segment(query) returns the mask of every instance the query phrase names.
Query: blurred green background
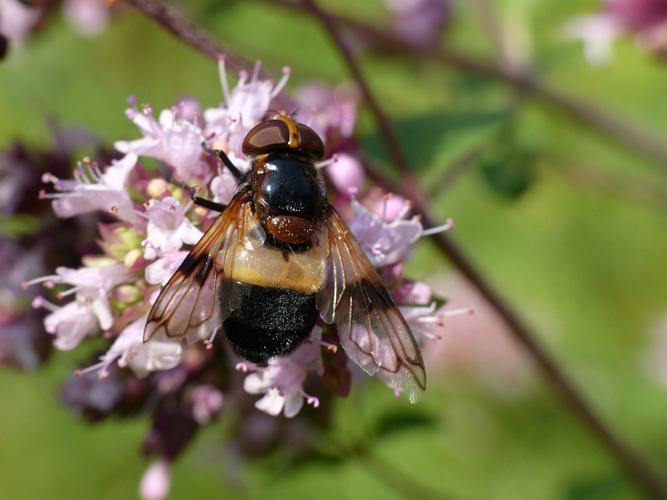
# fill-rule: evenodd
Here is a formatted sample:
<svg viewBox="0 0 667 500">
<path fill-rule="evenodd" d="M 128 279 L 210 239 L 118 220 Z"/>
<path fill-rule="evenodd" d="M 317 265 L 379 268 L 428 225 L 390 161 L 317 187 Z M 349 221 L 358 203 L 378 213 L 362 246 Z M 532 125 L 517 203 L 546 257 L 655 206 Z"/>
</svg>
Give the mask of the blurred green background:
<svg viewBox="0 0 667 500">
<path fill-rule="evenodd" d="M 640 452 L 667 482 L 667 389 L 648 374 L 645 361 L 655 347 L 651 331 L 667 310 L 667 235 L 666 164 L 652 163 L 528 97 L 518 102 L 506 85 L 437 65 L 404 58 L 366 55 L 362 61 L 375 91 L 393 120 L 421 180 L 431 186 L 458 157 L 479 146 L 485 153 L 454 184 L 428 200 L 437 216 L 456 220 L 453 236 L 538 335 L 607 422 Z M 377 380 L 337 405 L 336 424 L 341 440 L 362 435 L 392 412 L 403 410 L 426 416 L 425 423 L 400 432 L 387 432 L 372 442 L 373 456 L 426 488 L 459 499 L 618 499 L 639 497 L 639 493 L 612 459 L 535 373 L 528 371 L 529 385 L 519 390 L 496 391 L 469 370 L 449 370 L 434 358 L 429 391 L 416 407 L 395 399 Z M 211 107 L 223 99 L 215 65 L 130 9 L 120 6 L 109 28 L 97 38 L 84 39 L 58 18 L 0 64 L 0 148 L 19 138 L 35 145 L 50 141 L 45 117 L 54 117 L 66 125 L 79 124 L 100 134 L 107 143 L 138 136 L 123 112 L 130 94 L 160 110 L 186 94 Z M 136 496 L 137 483 L 147 464 L 137 450 L 149 421 L 108 421 L 94 426 L 81 423 L 57 401 L 58 382 L 84 359 L 81 352 L 58 353 L 47 366 L 32 374 L 0 371 L 0 497 L 10 499 L 55 498 L 126 498 Z M 507 0 L 495 3 L 502 18 L 531 40 L 531 57 L 543 79 L 651 132 L 653 136 L 667 138 L 667 64 L 641 51 L 631 40 L 617 42 L 614 60 L 602 69 L 587 65 L 578 44 L 564 40 L 561 27 L 571 17 L 594 9 L 597 3 L 550 0 Z M 285 472 L 280 455 L 241 465 L 241 485 L 229 483 L 225 469 L 238 466 L 217 451 L 225 433 L 224 423 L 208 427 L 173 468 L 171 498 L 399 498 L 407 496 L 392 486 L 385 469 L 363 456 L 340 462 L 312 462 Z M 261 59 L 269 73 L 286 64 L 292 68 L 289 90 L 314 79 L 334 84 L 349 80 L 344 64 L 317 23 L 263 2 L 207 2 L 189 2 L 185 12 L 245 59 Z M 408 272 L 414 279 L 427 279 L 459 305 L 471 305 L 456 298 L 455 272 L 425 240 Z M 493 54 L 474 8 L 460 1 L 446 36 L 447 42 L 477 54 Z M 380 0 L 324 2 L 339 11 L 373 21 L 386 19 Z M 478 329 L 475 342 L 492 342 L 483 335 L 503 335 L 502 329 L 473 316 L 450 319 L 455 330 Z M 357 130 L 368 153 L 384 159 L 372 117 L 363 109 Z M 489 371 L 502 362 L 490 355 Z M 503 361 L 521 364 L 520 357 Z"/>
</svg>

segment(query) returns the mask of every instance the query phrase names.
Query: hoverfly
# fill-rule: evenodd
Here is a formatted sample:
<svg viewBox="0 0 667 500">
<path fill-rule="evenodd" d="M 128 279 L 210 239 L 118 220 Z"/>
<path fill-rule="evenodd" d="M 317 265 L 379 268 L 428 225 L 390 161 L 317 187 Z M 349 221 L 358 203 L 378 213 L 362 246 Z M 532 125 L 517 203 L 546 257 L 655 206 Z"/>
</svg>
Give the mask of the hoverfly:
<svg viewBox="0 0 667 500">
<path fill-rule="evenodd" d="M 425 370 L 420 350 L 404 318 L 353 234 L 327 199 L 324 184 L 314 165 L 324 156 L 324 143 L 312 129 L 283 113 L 257 124 L 245 137 L 241 150 L 253 160 L 251 170 L 243 175 L 222 151 L 217 152 L 222 162 L 238 180 L 237 192 L 226 207 L 199 197 L 194 187 L 189 192 L 195 203 L 221 213 L 163 288 L 149 314 L 143 341 L 158 338 L 198 340 L 208 338 L 220 328 L 231 347 L 238 355 L 254 363 L 265 363 L 270 357 L 286 355 L 307 338 L 318 320 L 335 325 L 340 343 L 349 358 L 370 374 L 379 374 L 393 389 L 410 391 L 411 400 L 417 391 L 425 389 Z"/>
</svg>

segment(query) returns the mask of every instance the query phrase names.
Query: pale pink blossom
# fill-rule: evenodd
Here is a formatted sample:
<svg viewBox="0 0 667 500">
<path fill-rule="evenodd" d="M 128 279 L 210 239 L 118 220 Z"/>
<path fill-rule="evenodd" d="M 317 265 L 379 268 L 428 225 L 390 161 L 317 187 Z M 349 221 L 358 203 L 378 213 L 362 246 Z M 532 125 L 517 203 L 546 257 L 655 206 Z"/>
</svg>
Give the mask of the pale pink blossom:
<svg viewBox="0 0 667 500">
<path fill-rule="evenodd" d="M 61 298 L 75 293 L 75 301 L 61 307 L 51 304 L 40 298 L 33 304 L 37 307 L 44 307 L 52 311 L 44 320 L 46 331 L 57 336 L 53 344 L 58 348 L 64 350 L 72 349 L 78 345 L 83 338 L 96 332 L 100 327 L 103 331 L 111 328 L 113 321 L 112 311 L 109 305 L 108 294 L 114 287 L 131 279 L 131 274 L 121 263 L 111 265 L 73 269 L 62 267 L 57 268 L 55 275 L 46 276 L 35 279 L 25 284 L 45 283 L 49 287 L 59 284 L 69 284 L 73 287 L 57 294 Z"/>
<path fill-rule="evenodd" d="M 155 158 L 164 162 L 174 169 L 174 174 L 180 181 L 189 182 L 197 180 L 206 182 L 210 177 L 211 169 L 202 156 L 204 152 L 202 146 L 204 139 L 203 132 L 197 124 L 184 118 L 177 108 L 162 110 L 156 122 L 150 106 L 144 106 L 142 111 L 132 108 L 126 110 L 126 115 L 139 129 L 144 137 L 133 141 L 117 141 L 114 145 L 117 150 L 126 153 L 133 153 L 137 155 Z"/>
<path fill-rule="evenodd" d="M 336 153 L 334 160 L 326 169 L 326 174 L 338 191 L 345 193 L 352 191 L 357 191 L 361 189 L 365 178 L 363 167 L 357 158 L 346 153 Z"/>
<path fill-rule="evenodd" d="M 134 222 L 138 220 L 137 212 L 127 191 L 125 185 L 127 178 L 137 161 L 137 156 L 131 152 L 122 159 L 114 162 L 102 173 L 95 163 L 79 164 L 75 171 L 73 180 L 61 180 L 50 174 L 43 175 L 44 182 L 52 183 L 57 192 L 48 194 L 42 193 L 42 198 L 53 199 L 52 205 L 55 213 L 60 217 L 70 217 L 98 210 L 103 210 L 111 213 L 123 221 Z"/>
<path fill-rule="evenodd" d="M 354 198 L 351 203 L 355 213 L 354 217 L 349 223 L 349 227 L 357 238 L 374 267 L 381 267 L 390 265 L 406 259 L 410 255 L 413 245 L 421 236 L 424 230 L 420 221 L 415 217 L 406 220 L 407 210 L 391 222 L 369 210 Z"/>
<path fill-rule="evenodd" d="M 17 0 L 0 0 L 0 33 L 12 42 L 19 43 L 23 41 L 31 31 L 37 22 L 40 16 L 40 9 L 26 4 Z"/>
<path fill-rule="evenodd" d="M 408 217 L 412 209 L 411 203 L 395 195 L 387 195 L 382 198 L 382 202 L 373 212 L 353 198 L 351 205 L 355 215 L 349 223 L 349 227 L 358 240 L 373 266 L 377 268 L 394 265 L 408 258 L 411 254 L 413 246 L 419 238 L 448 230 L 454 225 L 450 218 L 444 225 L 428 229 L 424 229 L 418 216 Z"/>
<path fill-rule="evenodd" d="M 451 11 L 451 0 L 384 0 L 392 15 L 391 24 L 394 31 L 400 36 L 416 44 L 425 45 L 438 43 L 440 36 L 450 17 Z"/>
<path fill-rule="evenodd" d="M 565 32 L 569 37 L 581 40 L 584 44 L 585 55 L 591 65 L 602 65 L 608 63 L 612 56 L 613 42 L 618 36 L 628 33 L 634 36 L 639 43 L 649 50 L 661 56 L 667 56 L 667 3 L 663 0 L 605 0 L 602 9 L 599 13 L 580 16 L 572 19 L 565 25 Z"/>
<path fill-rule="evenodd" d="M 148 283 L 154 285 L 158 284 L 163 285 L 167 282 L 178 268 L 188 254 L 188 251 L 173 251 L 171 252 L 166 252 L 159 258 L 145 268 L 145 278 Z"/>
<path fill-rule="evenodd" d="M 613 53 L 613 42 L 623 31 L 622 27 L 617 20 L 608 15 L 586 15 L 571 19 L 564 27 L 565 35 L 573 39 L 577 39 L 583 41 L 584 52 L 587 62 L 593 66 L 601 66 L 606 64 L 612 59 Z"/>
<path fill-rule="evenodd" d="M 256 64 L 252 75 L 242 71 L 236 86 L 230 90 L 226 75 L 225 62 L 223 57 L 219 61 L 219 70 L 224 98 L 223 103 L 219 107 L 206 109 L 204 113 L 206 124 L 206 135 L 212 148 L 224 150 L 228 155 L 233 155 L 238 159 L 243 161 L 236 163 L 237 167 L 244 171 L 250 167 L 242 152 L 242 142 L 249 130 L 265 117 L 270 108 L 271 101 L 281 92 L 287 82 L 290 72 L 288 68 L 283 68 L 283 76 L 277 84 L 269 80 L 263 80 L 259 79 L 260 63 Z"/>
<path fill-rule="evenodd" d="M 200 385 L 192 389 L 190 396 L 192 401 L 192 413 L 193 417 L 200 425 L 204 425 L 212 420 L 218 413 L 222 407 L 223 401 L 223 394 L 214 386 L 208 385 Z"/>
<path fill-rule="evenodd" d="M 170 466 L 166 460 L 160 459 L 149 466 L 144 473 L 140 483 L 139 492 L 142 500 L 164 500 L 167 496 L 169 492 L 171 480 L 170 473 Z"/>
<path fill-rule="evenodd" d="M 177 251 L 185 244 L 194 245 L 204 234 L 185 217 L 185 209 L 179 201 L 172 197 L 168 197 L 161 200 L 154 199 L 150 201 L 144 215 L 148 219 L 147 230 L 147 236 L 143 243 L 145 247 L 144 257 L 149 260 L 153 259 L 159 254 Z"/>
<path fill-rule="evenodd" d="M 219 173 L 210 183 L 210 191 L 213 196 L 213 202 L 224 204 L 228 204 L 236 192 L 238 187 L 238 181 L 228 169 L 224 168 Z M 230 160 L 238 167 L 240 164 L 233 154 L 229 156 Z"/>
<path fill-rule="evenodd" d="M 255 406 L 260 410 L 274 416 L 278 416 L 281 412 L 288 418 L 294 417 L 302 409 L 304 397 L 313 406 L 319 406 L 319 399 L 305 393 L 302 387 L 307 375 L 311 371 L 321 375 L 323 371 L 321 352 L 321 331 L 317 326 L 308 340 L 287 356 L 271 358 L 266 367 L 252 366 L 253 373 L 249 374 L 244 381 L 244 390 L 251 394 L 265 394 L 262 398 L 256 402 Z"/>
<path fill-rule="evenodd" d="M 330 134 L 338 135 L 344 138 L 350 137 L 353 133 L 357 118 L 357 111 L 359 100 L 358 92 L 355 87 L 345 84 L 333 87 L 323 83 L 313 83 L 301 86 L 297 91 L 296 96 L 298 103 L 304 107 L 298 111 L 295 117 L 315 130 L 321 138 L 325 138 Z"/>
<path fill-rule="evenodd" d="M 525 393 L 534 384 L 535 372 L 525 354 L 513 338 L 507 327 L 499 316 L 473 288 L 461 278 L 444 280 L 434 279 L 432 285 L 445 296 L 453 298 L 444 311 L 473 310 L 473 314 L 447 318 L 446 325 L 443 330 L 433 330 L 433 325 L 427 325 L 430 333 L 435 333 L 442 337 L 438 342 L 429 341 L 425 342 L 423 351 L 426 364 L 432 374 L 463 374 L 471 377 L 499 395 L 506 397 L 515 397 Z M 411 326 L 415 327 L 411 317 Z"/>
<path fill-rule="evenodd" d="M 48 333 L 53 334 L 55 338 L 53 343 L 56 348 L 62 350 L 71 350 L 78 346 L 81 341 L 86 337 L 94 334 L 99 331 L 99 325 L 97 316 L 88 303 L 84 300 L 75 300 L 61 307 L 50 304 L 38 298 L 32 303 L 38 307 L 46 307 L 53 311 L 53 312 L 45 317 L 44 322 L 45 329 Z"/>
<path fill-rule="evenodd" d="M 142 316 L 126 327 L 116 339 L 108 351 L 100 357 L 100 362 L 83 370 L 84 372 L 93 371 L 98 371 L 100 377 L 106 376 L 112 363 L 116 362 L 121 367 L 129 366 L 137 376 L 142 377 L 153 371 L 159 371 L 171 369 L 179 364 L 182 357 L 182 347 L 179 339 L 173 340 L 166 338 L 155 338 L 148 342 L 143 341 L 144 328 L 147 320 L 147 316 Z"/>
<path fill-rule="evenodd" d="M 96 36 L 103 32 L 107 27 L 109 18 L 109 6 L 110 4 L 108 0 L 65 0 L 62 5 L 64 18 L 81 34 L 85 36 Z"/>
</svg>

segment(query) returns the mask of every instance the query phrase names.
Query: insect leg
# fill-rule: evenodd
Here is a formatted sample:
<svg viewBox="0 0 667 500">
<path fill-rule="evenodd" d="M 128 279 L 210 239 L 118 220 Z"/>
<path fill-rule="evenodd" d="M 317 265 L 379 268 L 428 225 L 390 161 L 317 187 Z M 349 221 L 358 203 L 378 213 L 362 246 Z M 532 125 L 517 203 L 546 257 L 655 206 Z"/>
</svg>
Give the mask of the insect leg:
<svg viewBox="0 0 667 500">
<path fill-rule="evenodd" d="M 171 179 L 170 182 L 188 191 L 191 199 L 194 203 L 205 208 L 219 212 L 226 210 L 226 205 L 215 202 L 202 197 L 198 196 L 198 188 L 196 187 L 190 186 L 175 179 Z"/>
<path fill-rule="evenodd" d="M 237 180 L 241 180 L 243 173 L 236 167 L 223 150 L 219 150 L 211 149 L 204 143 L 201 144 L 206 153 L 212 155 L 216 155 L 222 162 Z"/>
</svg>

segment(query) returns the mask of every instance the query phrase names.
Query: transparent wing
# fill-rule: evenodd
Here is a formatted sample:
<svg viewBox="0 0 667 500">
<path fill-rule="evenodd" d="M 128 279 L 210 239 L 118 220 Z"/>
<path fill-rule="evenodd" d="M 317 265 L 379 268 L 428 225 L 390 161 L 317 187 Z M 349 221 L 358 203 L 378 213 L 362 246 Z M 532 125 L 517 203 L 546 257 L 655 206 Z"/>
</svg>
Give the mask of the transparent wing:
<svg viewBox="0 0 667 500">
<path fill-rule="evenodd" d="M 144 333 L 144 342 L 154 337 L 172 339 L 185 338 L 190 342 L 208 338 L 220 327 L 222 323 L 239 302 L 235 288 L 225 285 L 224 275 L 231 273 L 232 269 L 226 268 L 234 260 L 229 258 L 237 249 L 250 212 L 250 204 L 246 193 L 239 193 L 194 247 L 161 291 L 149 314 Z"/>
<path fill-rule="evenodd" d="M 422 355 L 409 327 L 375 269 L 371 264 L 355 237 L 334 209 L 330 206 L 324 239 L 328 249 L 328 273 L 325 287 L 320 293 L 320 315 L 326 323 L 335 323 L 340 341 L 348 356 L 370 375 L 376 374 L 395 389 L 407 392 L 411 401 L 415 401 L 426 385 L 426 377 Z"/>
</svg>

